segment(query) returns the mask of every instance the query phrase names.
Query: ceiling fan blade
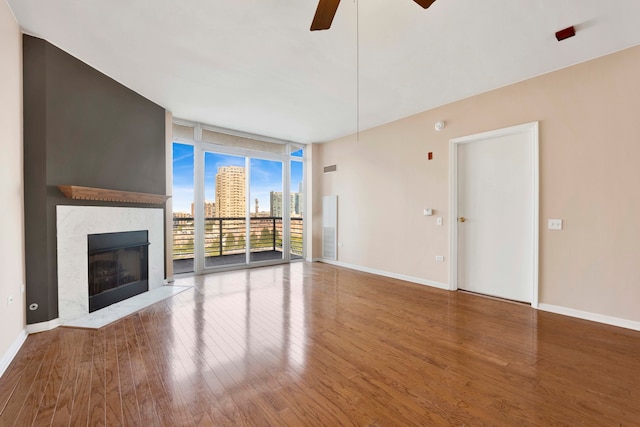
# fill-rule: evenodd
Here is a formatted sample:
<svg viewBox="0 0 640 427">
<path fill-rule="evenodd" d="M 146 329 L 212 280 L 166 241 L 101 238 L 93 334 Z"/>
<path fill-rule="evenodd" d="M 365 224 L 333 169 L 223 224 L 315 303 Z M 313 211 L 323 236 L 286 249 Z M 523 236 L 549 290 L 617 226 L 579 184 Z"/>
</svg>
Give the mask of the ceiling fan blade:
<svg viewBox="0 0 640 427">
<path fill-rule="evenodd" d="M 435 1 L 436 0 L 414 0 L 415 2 L 425 9 L 426 9 L 432 5 Z"/>
<path fill-rule="evenodd" d="M 321 30 L 325 30 L 330 28 L 332 22 L 339 4 L 341 0 L 319 0 L 315 15 L 313 21 L 311 25 L 311 31 Z"/>
</svg>

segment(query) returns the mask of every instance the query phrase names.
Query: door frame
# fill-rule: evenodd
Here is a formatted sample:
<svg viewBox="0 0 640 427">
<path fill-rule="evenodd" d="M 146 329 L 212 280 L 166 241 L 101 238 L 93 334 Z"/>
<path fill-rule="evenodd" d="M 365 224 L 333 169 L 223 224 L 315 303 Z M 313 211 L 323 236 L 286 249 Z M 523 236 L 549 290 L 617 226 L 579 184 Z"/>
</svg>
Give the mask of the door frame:
<svg viewBox="0 0 640 427">
<path fill-rule="evenodd" d="M 279 259 L 260 261 L 251 261 L 250 229 L 251 225 L 251 199 L 250 195 L 251 183 L 251 160 L 253 159 L 282 162 L 282 185 L 283 199 L 289 200 L 290 191 L 286 182 L 287 176 L 290 181 L 289 170 L 289 156 L 232 147 L 222 147 L 212 143 L 202 142 L 196 146 L 195 162 L 200 166 L 195 168 L 194 191 L 194 202 L 197 206 L 194 210 L 194 226 L 195 230 L 194 243 L 194 275 L 203 274 L 215 272 L 290 263 L 290 239 L 289 232 L 290 212 L 283 209 L 282 224 L 282 231 L 283 257 Z M 246 203 L 245 204 L 245 262 L 241 264 L 223 265 L 215 267 L 206 267 L 204 250 L 205 238 L 204 222 L 205 180 L 205 153 L 210 153 L 244 158 Z"/>
<path fill-rule="evenodd" d="M 539 121 L 528 123 L 456 138 L 450 140 L 449 149 L 449 222 L 450 250 L 449 257 L 450 261 L 449 284 L 449 290 L 458 290 L 458 225 L 457 221 L 458 215 L 458 147 L 463 144 L 472 143 L 494 138 L 516 134 L 528 133 L 531 142 L 532 180 L 532 222 L 533 222 L 531 231 L 532 235 L 532 284 L 533 288 L 531 306 L 538 309 L 539 297 L 538 293 L 539 247 Z"/>
</svg>

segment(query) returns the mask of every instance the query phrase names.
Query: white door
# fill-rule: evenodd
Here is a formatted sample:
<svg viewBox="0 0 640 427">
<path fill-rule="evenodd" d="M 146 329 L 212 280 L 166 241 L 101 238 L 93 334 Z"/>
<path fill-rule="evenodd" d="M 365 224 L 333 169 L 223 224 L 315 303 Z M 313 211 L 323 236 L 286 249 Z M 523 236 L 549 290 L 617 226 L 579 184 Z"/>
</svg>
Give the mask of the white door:
<svg viewBox="0 0 640 427">
<path fill-rule="evenodd" d="M 453 256 L 457 269 L 452 275 L 457 283 L 457 288 L 507 299 L 537 304 L 537 208 L 538 204 L 537 169 L 537 122 L 453 140 L 455 180 L 457 193 L 455 215 L 452 222 L 457 250 Z"/>
</svg>

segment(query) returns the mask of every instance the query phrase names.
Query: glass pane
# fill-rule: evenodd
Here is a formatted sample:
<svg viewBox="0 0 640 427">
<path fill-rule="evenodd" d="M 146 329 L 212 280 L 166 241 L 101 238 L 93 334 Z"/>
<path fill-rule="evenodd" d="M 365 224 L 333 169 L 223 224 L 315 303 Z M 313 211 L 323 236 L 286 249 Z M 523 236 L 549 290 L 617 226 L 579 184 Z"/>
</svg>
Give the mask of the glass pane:
<svg viewBox="0 0 640 427">
<path fill-rule="evenodd" d="M 290 260 L 303 258 L 303 251 L 304 247 L 303 242 L 303 212 L 304 204 L 303 181 L 303 163 L 299 161 L 291 161 L 290 172 L 290 183 L 291 205 L 290 242 Z"/>
<path fill-rule="evenodd" d="M 194 232 L 193 211 L 194 189 L 194 149 L 192 145 L 173 143 L 173 172 L 172 195 L 173 217 L 173 260 L 174 274 L 193 272 L 194 266 Z"/>
<path fill-rule="evenodd" d="M 250 191 L 252 204 L 251 215 L 250 244 L 250 262 L 272 260 L 281 260 L 283 256 L 282 244 L 283 188 L 283 162 L 257 159 L 250 159 Z"/>
<path fill-rule="evenodd" d="M 246 185 L 245 158 L 214 153 L 205 152 L 204 158 L 205 200 L 204 204 L 205 220 L 205 268 L 246 263 Z"/>
<path fill-rule="evenodd" d="M 301 158 L 303 157 L 303 148 L 297 147 L 299 146 L 293 146 L 292 144 L 291 148 L 291 152 L 290 155 L 294 157 L 298 157 Z"/>
</svg>

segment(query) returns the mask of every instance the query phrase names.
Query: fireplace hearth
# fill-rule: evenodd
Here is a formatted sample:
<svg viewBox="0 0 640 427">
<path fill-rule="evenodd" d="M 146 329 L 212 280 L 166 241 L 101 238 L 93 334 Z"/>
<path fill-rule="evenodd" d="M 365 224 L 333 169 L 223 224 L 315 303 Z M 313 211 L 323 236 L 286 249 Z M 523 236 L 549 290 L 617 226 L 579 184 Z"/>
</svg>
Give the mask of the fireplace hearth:
<svg viewBox="0 0 640 427">
<path fill-rule="evenodd" d="M 95 311 L 144 292 L 148 291 L 148 273 L 149 269 L 148 258 L 148 230 L 93 234 L 88 234 L 88 278 L 89 312 Z"/>
</svg>

